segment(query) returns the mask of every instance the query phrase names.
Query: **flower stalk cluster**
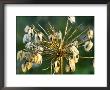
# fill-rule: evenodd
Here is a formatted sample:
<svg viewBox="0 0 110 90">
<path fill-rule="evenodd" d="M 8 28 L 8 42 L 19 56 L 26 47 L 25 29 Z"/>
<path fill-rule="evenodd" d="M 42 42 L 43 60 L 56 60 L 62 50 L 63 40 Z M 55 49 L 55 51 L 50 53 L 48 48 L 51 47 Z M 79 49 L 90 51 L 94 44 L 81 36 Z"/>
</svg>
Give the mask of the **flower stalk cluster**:
<svg viewBox="0 0 110 90">
<path fill-rule="evenodd" d="M 67 20 L 67 23 L 64 32 L 64 36 L 60 30 L 56 30 L 50 23 L 49 26 L 49 30 L 45 30 L 39 23 L 38 25 L 42 30 L 44 32 L 42 32 L 39 30 L 33 25 L 29 26 L 30 25 L 26 25 L 26 26 L 24 29 L 23 44 L 24 42 L 25 48 L 23 49 L 18 51 L 17 54 L 17 60 L 22 61 L 21 68 L 22 72 L 26 73 L 28 71 L 34 67 L 38 68 L 37 65 L 41 65 L 47 60 L 51 61 L 50 62 L 50 66 L 49 66 L 45 69 L 41 69 L 43 70 L 47 70 L 49 69 L 51 74 L 62 74 L 65 72 L 75 72 L 76 68 L 76 64 L 79 62 L 79 58 L 81 58 L 79 49 L 81 44 L 85 51 L 89 53 L 93 46 L 93 44 L 92 40 L 94 35 L 93 34 L 93 30 L 87 27 L 87 28 L 75 37 L 73 39 L 73 37 L 77 31 L 77 29 L 76 29 L 69 35 L 70 32 L 76 21 L 75 18 L 75 16 L 69 16 Z M 86 35 L 87 40 L 83 41 L 84 40 L 79 37 L 85 33 Z M 66 65 L 63 63 L 66 62 Z M 88 57 L 86 58 L 90 58 L 92 57 Z M 68 40 L 72 39 L 71 40 L 71 41 Z M 70 26 L 71 24 L 71 27 L 69 27 Z M 49 57 L 51 58 L 48 58 Z M 47 58 L 49 59 L 46 59 Z"/>
</svg>

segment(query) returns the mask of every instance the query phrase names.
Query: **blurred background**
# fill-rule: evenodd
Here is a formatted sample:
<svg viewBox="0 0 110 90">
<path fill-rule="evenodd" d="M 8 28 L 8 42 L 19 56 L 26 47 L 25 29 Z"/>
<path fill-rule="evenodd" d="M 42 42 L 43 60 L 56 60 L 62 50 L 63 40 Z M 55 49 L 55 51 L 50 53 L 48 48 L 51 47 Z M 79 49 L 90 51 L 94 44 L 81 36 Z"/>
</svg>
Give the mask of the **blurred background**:
<svg viewBox="0 0 110 90">
<path fill-rule="evenodd" d="M 32 24 L 36 26 L 40 31 L 41 29 L 42 28 L 38 27 L 38 22 L 45 30 L 47 27 L 48 23 L 49 23 L 55 27 L 55 29 L 63 31 L 62 32 L 62 33 L 64 32 L 66 24 L 67 18 L 67 16 L 16 16 L 16 53 L 20 50 L 24 49 L 25 47 L 22 40 L 24 35 L 24 29 L 26 25 L 32 25 Z M 76 71 L 72 73 L 68 73 L 71 74 L 94 74 L 93 61 L 93 59 L 81 59 L 76 65 Z M 76 16 L 76 26 L 80 24 L 82 29 L 84 25 L 85 26 L 89 25 L 93 27 L 94 29 L 94 16 Z M 45 63 L 44 61 L 42 65 L 37 67 L 38 68 L 33 68 L 29 71 L 25 73 L 26 74 L 48 74 L 50 73 L 50 69 L 45 71 L 41 70 L 44 68 L 48 67 L 49 64 L 50 66 L 50 62 L 46 61 Z M 89 53 L 84 51 L 84 49 L 83 51 L 81 47 L 80 49 L 80 52 L 81 56 L 87 56 L 94 57 L 94 46 L 91 51 Z M 16 60 L 16 73 L 18 74 L 25 74 L 22 72 L 21 69 L 21 62 L 20 62 Z M 64 74 L 67 74 L 65 71 Z M 45 59 L 44 57 L 43 59 Z M 93 41 L 94 43 L 94 40 Z"/>
</svg>

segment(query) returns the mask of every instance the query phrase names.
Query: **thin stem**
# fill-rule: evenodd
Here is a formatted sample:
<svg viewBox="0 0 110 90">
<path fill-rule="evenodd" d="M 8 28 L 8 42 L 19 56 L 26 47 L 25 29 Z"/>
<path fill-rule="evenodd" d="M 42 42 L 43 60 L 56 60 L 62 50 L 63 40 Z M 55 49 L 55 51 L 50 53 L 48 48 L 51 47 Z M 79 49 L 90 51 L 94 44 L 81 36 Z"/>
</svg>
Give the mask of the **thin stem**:
<svg viewBox="0 0 110 90">
<path fill-rule="evenodd" d="M 66 40 L 69 40 L 74 34 L 78 29 L 79 28 L 81 24 L 72 32 L 71 36 Z"/>
<path fill-rule="evenodd" d="M 51 67 L 46 67 L 48 68 L 42 69 L 43 70 L 47 70 Z"/>
<path fill-rule="evenodd" d="M 90 39 L 86 39 L 88 40 L 83 41 L 78 44 L 78 46 L 84 43 Z"/>
<path fill-rule="evenodd" d="M 73 32 L 72 33 L 67 40 L 69 40 L 74 34 L 78 29 L 77 29 Z"/>
<path fill-rule="evenodd" d="M 71 41 L 66 47 L 69 47 L 71 44 L 73 42 L 78 38 L 85 32 L 89 29 L 88 28 L 85 30 L 77 36 L 72 40 Z"/>
<path fill-rule="evenodd" d="M 95 58 L 93 57 L 81 57 L 80 55 L 80 58 Z"/>
<path fill-rule="evenodd" d="M 45 33 L 47 35 L 48 37 L 48 35 L 45 29 L 39 24 L 38 24 Z"/>
<path fill-rule="evenodd" d="M 88 30 L 88 28 L 85 30 L 77 36 L 70 42 L 72 42 L 82 35 L 82 34 Z"/>
<path fill-rule="evenodd" d="M 65 35 L 66 35 L 68 27 L 68 19 L 66 24 L 65 31 Z"/>
<path fill-rule="evenodd" d="M 48 23 L 50 27 L 50 29 L 53 33 L 55 30 L 50 23 Z"/>
</svg>

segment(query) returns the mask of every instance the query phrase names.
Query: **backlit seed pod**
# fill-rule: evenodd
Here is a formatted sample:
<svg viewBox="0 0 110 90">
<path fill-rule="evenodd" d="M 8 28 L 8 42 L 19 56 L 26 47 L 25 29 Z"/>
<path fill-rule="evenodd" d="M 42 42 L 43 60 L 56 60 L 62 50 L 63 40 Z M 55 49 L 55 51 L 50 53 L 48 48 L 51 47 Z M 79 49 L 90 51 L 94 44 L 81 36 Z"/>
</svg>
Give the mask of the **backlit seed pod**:
<svg viewBox="0 0 110 90">
<path fill-rule="evenodd" d="M 66 72 L 70 72 L 70 68 L 69 65 L 66 65 L 65 70 Z"/>
<path fill-rule="evenodd" d="M 78 48 L 78 41 L 74 41 L 72 44 L 77 48 Z"/>
<path fill-rule="evenodd" d="M 31 62 L 27 62 L 26 65 L 26 66 L 29 71 L 32 67 L 32 63 Z"/>
<path fill-rule="evenodd" d="M 62 38 L 62 34 L 60 30 L 57 35 L 59 37 L 57 38 L 61 40 Z"/>
<path fill-rule="evenodd" d="M 49 40 L 49 41 L 53 41 L 57 38 L 55 36 L 51 34 L 51 35 L 48 36 Z"/>
<path fill-rule="evenodd" d="M 75 66 L 75 60 L 73 58 L 69 58 L 69 66 L 72 72 L 74 72 L 76 67 Z"/>
<path fill-rule="evenodd" d="M 48 36 L 49 41 L 52 41 L 52 34 Z"/>
<path fill-rule="evenodd" d="M 22 71 L 25 73 L 27 70 L 26 65 L 22 64 L 21 67 Z"/>
<path fill-rule="evenodd" d="M 93 45 L 92 41 L 91 40 L 86 42 L 85 43 L 84 47 L 85 51 L 88 51 L 86 52 L 90 51 L 92 49 Z"/>
<path fill-rule="evenodd" d="M 25 28 L 24 27 L 24 32 L 27 33 L 28 33 L 28 32 L 30 28 L 27 24 Z"/>
<path fill-rule="evenodd" d="M 58 73 L 60 69 L 60 62 L 59 61 L 55 61 L 54 64 L 54 73 Z"/>
<path fill-rule="evenodd" d="M 32 36 L 34 35 L 34 32 L 32 28 L 31 30 L 31 26 L 28 32 L 29 35 Z"/>
<path fill-rule="evenodd" d="M 38 35 L 39 42 L 40 40 L 42 42 L 43 33 L 39 32 Z"/>
<path fill-rule="evenodd" d="M 70 51 L 74 54 L 74 52 L 77 56 L 79 53 L 79 52 L 77 48 L 73 45 L 73 46 L 70 47 Z"/>
<path fill-rule="evenodd" d="M 88 39 L 92 39 L 93 37 L 93 30 L 89 30 L 87 33 Z"/>
<path fill-rule="evenodd" d="M 39 35 L 35 34 L 34 39 L 35 43 L 38 43 L 38 36 Z"/>
<path fill-rule="evenodd" d="M 38 50 L 42 52 L 43 52 L 44 49 L 42 48 L 44 47 L 38 46 Z"/>
<path fill-rule="evenodd" d="M 23 39 L 23 43 L 27 43 L 31 41 L 31 36 L 28 35 L 30 34 L 24 34 Z"/>
<path fill-rule="evenodd" d="M 30 43 L 29 41 L 25 46 L 25 48 L 30 49 L 31 49 L 32 45 L 31 41 Z"/>
<path fill-rule="evenodd" d="M 37 64 L 42 64 L 42 58 L 41 54 L 37 53 L 38 54 L 34 56 L 34 62 Z"/>
<path fill-rule="evenodd" d="M 21 60 L 19 61 L 23 60 L 24 56 L 25 58 L 25 52 L 22 50 L 21 50 L 17 52 L 17 60 Z"/>
<path fill-rule="evenodd" d="M 79 58 L 79 54 L 77 54 L 73 53 L 73 58 L 76 64 L 78 62 Z"/>
<path fill-rule="evenodd" d="M 75 16 L 69 16 L 68 19 L 71 23 L 75 23 Z"/>
</svg>

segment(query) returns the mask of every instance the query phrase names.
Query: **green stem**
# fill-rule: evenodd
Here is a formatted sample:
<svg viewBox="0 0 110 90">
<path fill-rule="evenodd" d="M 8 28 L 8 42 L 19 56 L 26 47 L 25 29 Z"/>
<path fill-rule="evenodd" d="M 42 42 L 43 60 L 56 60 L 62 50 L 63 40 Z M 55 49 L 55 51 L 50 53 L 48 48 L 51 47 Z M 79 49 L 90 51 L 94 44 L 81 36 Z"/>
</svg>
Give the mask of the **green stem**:
<svg viewBox="0 0 110 90">
<path fill-rule="evenodd" d="M 93 57 L 81 57 L 80 55 L 80 58 L 95 58 Z"/>
</svg>

